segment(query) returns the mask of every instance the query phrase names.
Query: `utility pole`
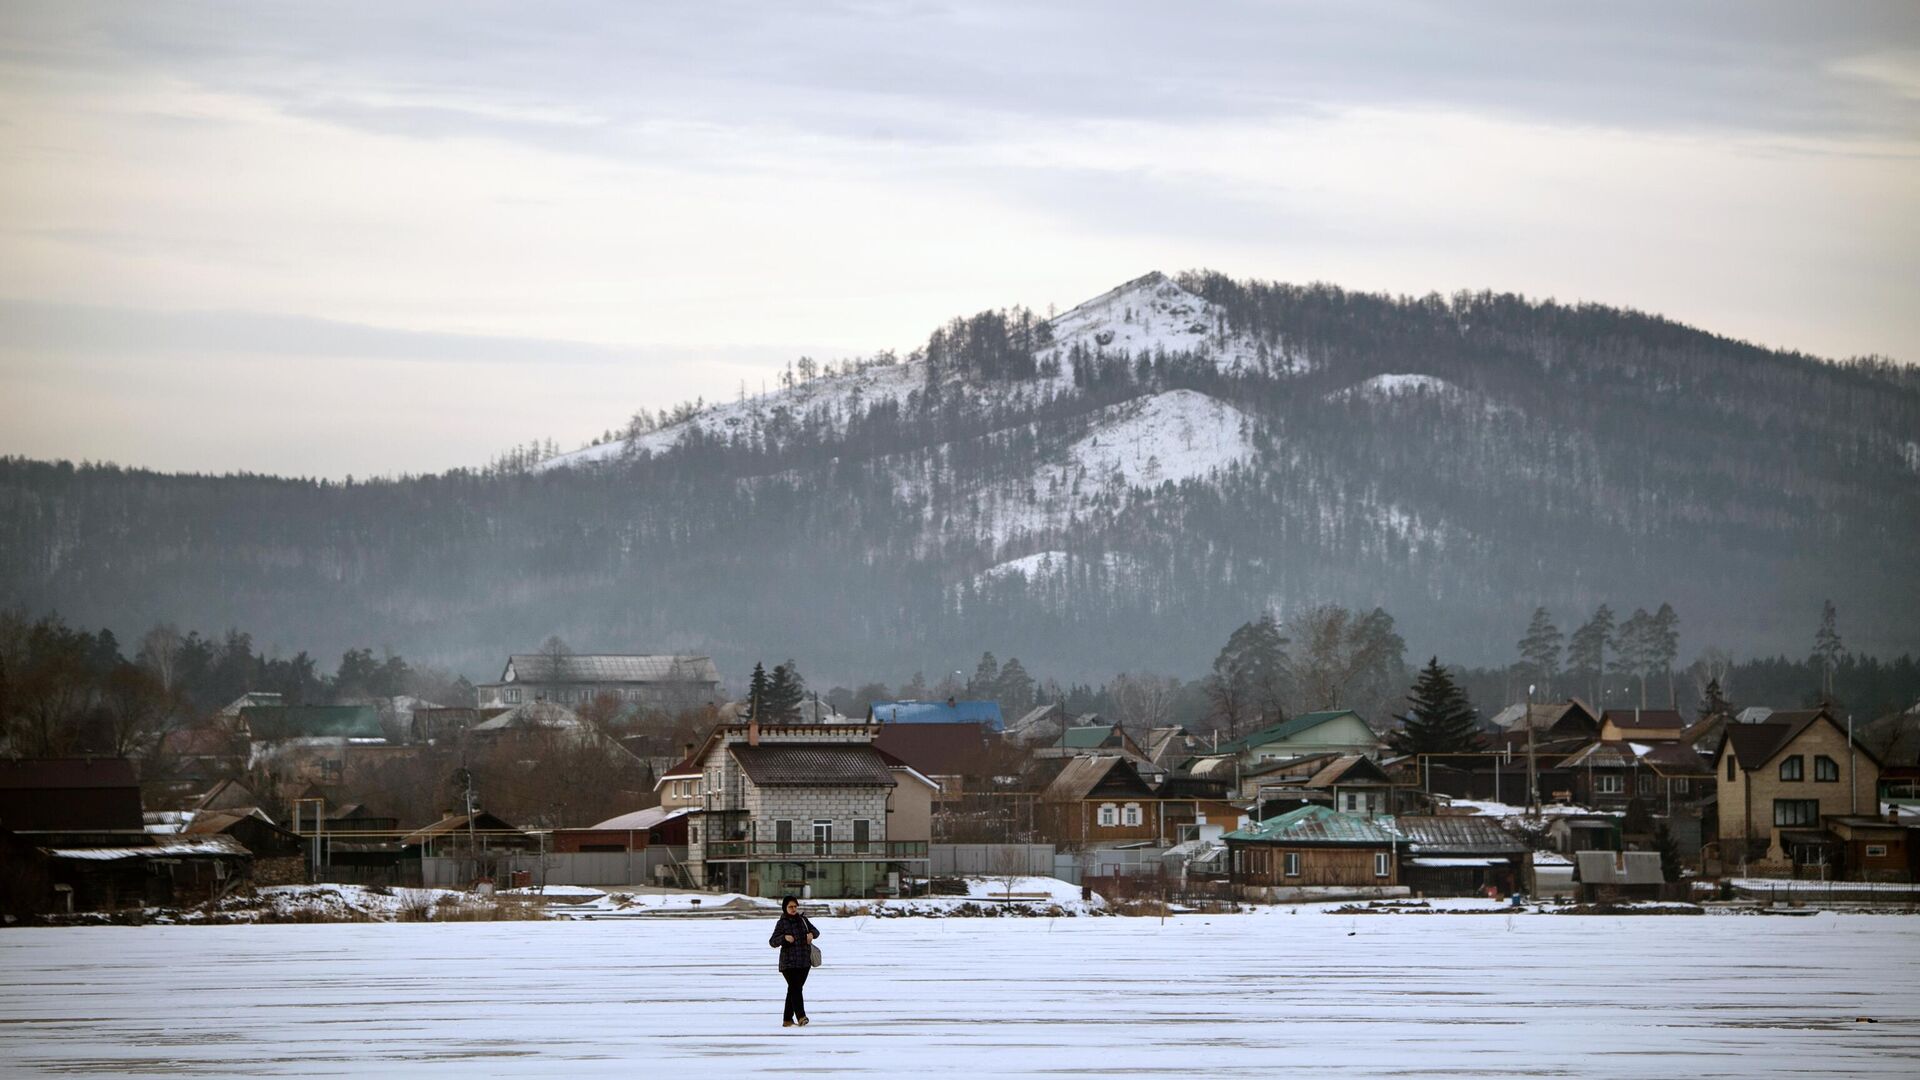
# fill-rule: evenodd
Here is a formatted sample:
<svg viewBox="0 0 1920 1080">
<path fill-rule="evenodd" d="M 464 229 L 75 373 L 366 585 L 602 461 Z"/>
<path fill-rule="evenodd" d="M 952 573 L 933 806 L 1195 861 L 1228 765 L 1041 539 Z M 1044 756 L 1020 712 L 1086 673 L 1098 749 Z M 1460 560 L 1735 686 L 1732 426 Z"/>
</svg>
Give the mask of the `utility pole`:
<svg viewBox="0 0 1920 1080">
<path fill-rule="evenodd" d="M 1528 800 L 1529 814 L 1536 819 L 1539 815 L 1539 801 L 1537 777 L 1537 762 L 1535 740 L 1535 726 L 1532 720 L 1531 711 L 1535 689 L 1533 684 L 1528 685 L 1525 710 L 1523 717 L 1527 732 L 1528 776 Z"/>
</svg>

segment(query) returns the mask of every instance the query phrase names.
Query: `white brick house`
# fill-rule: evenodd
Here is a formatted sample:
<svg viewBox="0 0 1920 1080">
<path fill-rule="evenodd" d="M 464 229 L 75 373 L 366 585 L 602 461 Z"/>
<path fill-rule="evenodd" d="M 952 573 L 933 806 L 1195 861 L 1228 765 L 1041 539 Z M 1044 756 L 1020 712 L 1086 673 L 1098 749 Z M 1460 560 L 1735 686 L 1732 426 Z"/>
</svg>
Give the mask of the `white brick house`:
<svg viewBox="0 0 1920 1080">
<path fill-rule="evenodd" d="M 718 726 L 698 749 L 660 779 L 663 801 L 697 807 L 689 828 L 687 867 L 695 881 L 712 888 L 763 896 L 807 892 L 816 897 L 866 897 L 898 889 L 901 878 L 925 876 L 928 838 L 925 825 L 896 829 L 894 821 L 925 822 L 924 808 L 938 785 L 871 746 L 879 725 L 857 723 L 770 725 L 734 723 Z"/>
</svg>

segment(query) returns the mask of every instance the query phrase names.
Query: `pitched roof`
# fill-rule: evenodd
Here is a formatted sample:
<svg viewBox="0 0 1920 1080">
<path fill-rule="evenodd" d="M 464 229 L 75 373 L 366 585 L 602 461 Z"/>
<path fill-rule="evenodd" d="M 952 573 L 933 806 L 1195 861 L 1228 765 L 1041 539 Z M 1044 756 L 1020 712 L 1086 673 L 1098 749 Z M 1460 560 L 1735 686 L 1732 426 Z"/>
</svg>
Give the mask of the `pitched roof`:
<svg viewBox="0 0 1920 1080">
<path fill-rule="evenodd" d="M 896 757 L 923 774 L 975 776 L 984 774 L 989 766 L 984 726 L 978 722 L 882 724 L 873 744 L 878 750 Z"/>
<path fill-rule="evenodd" d="M 1838 729 L 1845 730 L 1825 709 L 1773 712 L 1765 722 L 1749 724 L 1744 723 L 1728 725 L 1722 750 L 1733 753 L 1743 769 L 1758 770 L 1801 735 L 1809 726 L 1823 719 Z M 1883 764 L 1877 756 L 1856 740 L 1853 748 L 1877 765 Z"/>
<path fill-rule="evenodd" d="M 44 848 L 47 854 L 55 858 L 90 861 L 117 861 L 134 859 L 220 856 L 250 858 L 252 853 L 232 837 L 224 835 L 209 835 L 190 839 L 164 840 L 145 846 L 66 848 Z"/>
<path fill-rule="evenodd" d="M 340 706 L 247 706 L 240 713 L 253 740 L 267 741 L 298 738 L 385 738 L 375 707 L 364 705 Z"/>
<path fill-rule="evenodd" d="M 1601 715 L 1602 724 L 1611 723 L 1617 728 L 1628 731 L 1659 730 L 1684 730 L 1687 725 L 1685 720 L 1678 711 L 1670 709 L 1608 709 Z"/>
<path fill-rule="evenodd" d="M 1310 804 L 1241 830 L 1224 834 L 1227 840 L 1308 845 L 1391 845 L 1397 842 L 1397 835 L 1388 828 L 1366 817 L 1344 813 L 1316 804 Z"/>
<path fill-rule="evenodd" d="M 512 654 L 502 674 L 502 680 L 533 682 L 627 682 L 719 683 L 720 677 L 712 658 L 706 656 L 678 655 L 571 654 L 557 658 L 542 654 Z"/>
<path fill-rule="evenodd" d="M 988 700 L 957 700 L 949 702 L 904 700 L 870 703 L 869 718 L 882 723 L 893 724 L 976 722 L 988 724 L 990 729 L 997 732 L 1004 729 L 1004 720 L 999 702 Z"/>
<path fill-rule="evenodd" d="M 594 830 L 621 831 L 628 830 L 637 831 L 650 829 L 664 822 L 694 812 L 692 807 L 671 808 L 655 806 L 604 820 L 590 827 Z"/>
<path fill-rule="evenodd" d="M 1220 745 L 1218 753 L 1236 753 L 1272 742 L 1291 737 L 1345 716 L 1352 716 L 1357 720 L 1362 719 L 1352 710 L 1329 710 L 1301 714 L 1261 729 L 1248 735 Z"/>
<path fill-rule="evenodd" d="M 840 743 L 771 743 L 758 746 L 735 744 L 727 748 L 753 783 L 760 786 L 866 786 L 893 787 L 897 784 L 882 757 L 871 745 Z"/>
<path fill-rule="evenodd" d="M 1595 740 L 1560 762 L 1558 768 L 1629 768 L 1635 766 L 1639 759 L 1631 744 L 1616 740 Z"/>
<path fill-rule="evenodd" d="M 1067 728 L 1056 744 L 1069 749 L 1087 750 L 1121 746 L 1123 739 L 1117 728 L 1110 725 L 1102 726 L 1079 726 Z"/>
<path fill-rule="evenodd" d="M 444 817 L 440 820 L 416 830 L 401 840 L 401 846 L 415 846 L 428 839 L 466 830 L 469 815 L 456 814 Z M 474 831 L 484 833 L 521 832 L 505 821 L 485 811 L 476 811 L 472 816 Z"/>
<path fill-rule="evenodd" d="M 1139 788 L 1145 797 L 1151 796 L 1151 791 L 1132 763 L 1122 756 L 1089 754 L 1071 758 L 1042 794 L 1042 800 L 1049 802 L 1075 802 L 1083 800 L 1118 769 L 1126 774 L 1123 778 Z"/>
<path fill-rule="evenodd" d="M 1378 765 L 1363 755 L 1340 755 L 1319 770 L 1305 783 L 1308 788 L 1320 788 L 1331 787 L 1337 784 L 1349 784 L 1365 782 L 1390 783 L 1390 778 Z"/>
<path fill-rule="evenodd" d="M 476 734 L 489 734 L 527 727 L 555 729 L 580 727 L 582 722 L 577 714 L 563 706 L 543 700 L 536 700 L 510 709 L 481 723 L 472 726 L 469 731 Z"/>
<path fill-rule="evenodd" d="M 1493 818 L 1475 815 L 1410 816 L 1395 818 L 1392 826 L 1408 844 L 1410 852 L 1420 854 L 1499 855 L 1523 854 L 1530 849 L 1509 833 Z"/>
<path fill-rule="evenodd" d="M 1692 743 L 1681 741 L 1677 742 L 1661 742 L 1651 745 L 1640 756 L 1641 761 L 1649 766 L 1658 775 L 1669 778 L 1704 778 L 1713 775 L 1712 764 L 1697 751 Z"/>
</svg>

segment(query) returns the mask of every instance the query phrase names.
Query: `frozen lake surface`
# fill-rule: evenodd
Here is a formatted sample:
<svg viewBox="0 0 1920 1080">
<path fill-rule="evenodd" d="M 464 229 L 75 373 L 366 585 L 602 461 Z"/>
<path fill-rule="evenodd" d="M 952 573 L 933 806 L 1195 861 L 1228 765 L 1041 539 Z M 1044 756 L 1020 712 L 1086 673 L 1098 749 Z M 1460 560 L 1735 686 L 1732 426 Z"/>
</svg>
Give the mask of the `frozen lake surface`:
<svg viewBox="0 0 1920 1080">
<path fill-rule="evenodd" d="M 30 929 L 0 932 L 0 1071 L 10 1076 L 124 1073 L 175 1076 L 436 1076 L 1033 1075 L 1758 1077 L 1763 1076 L 1916 1076 L 1920 1039 L 1920 917 L 1821 914 L 1806 918 L 1447 915 L 1346 916 L 1280 909 L 1249 915 L 1153 919 L 818 919 L 827 963 L 809 982 L 810 1028 L 779 1028 L 781 985 L 763 921 L 665 921 Z"/>
</svg>

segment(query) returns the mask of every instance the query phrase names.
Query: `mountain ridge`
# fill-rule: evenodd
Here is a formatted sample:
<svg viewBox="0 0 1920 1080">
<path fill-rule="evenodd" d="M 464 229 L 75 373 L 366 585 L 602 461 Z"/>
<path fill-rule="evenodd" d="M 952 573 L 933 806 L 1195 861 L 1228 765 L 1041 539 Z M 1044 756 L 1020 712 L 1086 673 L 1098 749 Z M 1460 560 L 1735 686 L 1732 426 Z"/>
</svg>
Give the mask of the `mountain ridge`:
<svg viewBox="0 0 1920 1080">
<path fill-rule="evenodd" d="M 316 652 L 372 638 L 470 671 L 557 632 L 583 649 L 708 651 L 731 667 L 787 652 L 834 679 L 946 668 L 986 647 L 1065 676 L 1202 668 L 1231 628 L 1262 611 L 1329 601 L 1393 612 L 1413 647 L 1474 664 L 1505 659 L 1534 605 L 1549 606 L 1567 630 L 1601 601 L 1622 611 L 1674 601 L 1687 650 L 1711 644 L 1746 652 L 1800 649 L 1824 598 L 1837 599 L 1856 646 L 1883 652 L 1914 648 L 1914 627 L 1894 600 L 1920 576 L 1911 538 L 1920 522 L 1920 392 L 1875 373 L 1762 349 L 1641 313 L 1483 293 L 1411 298 L 1235 279 L 1199 272 L 1142 275 L 1047 320 L 1017 308 L 953 319 L 904 357 L 722 403 L 524 472 L 461 472 L 345 486 L 55 467 L 12 458 L 0 468 L 7 601 L 137 633 L 148 620 L 245 627 Z"/>
</svg>

